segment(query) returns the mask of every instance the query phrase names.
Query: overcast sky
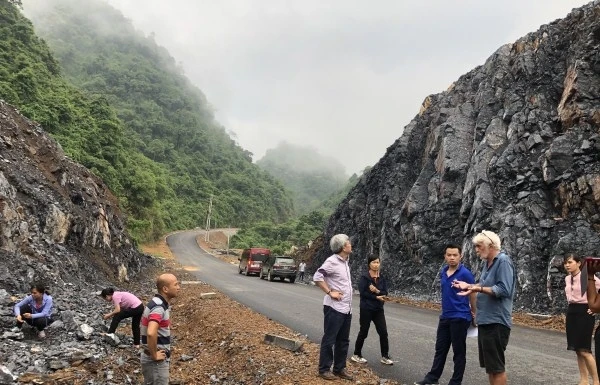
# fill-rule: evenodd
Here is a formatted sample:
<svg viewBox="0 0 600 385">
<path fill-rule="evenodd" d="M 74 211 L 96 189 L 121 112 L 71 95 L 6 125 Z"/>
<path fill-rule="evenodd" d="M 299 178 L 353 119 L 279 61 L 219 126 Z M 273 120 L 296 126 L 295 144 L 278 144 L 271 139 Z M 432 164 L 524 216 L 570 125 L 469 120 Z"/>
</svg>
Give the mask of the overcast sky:
<svg viewBox="0 0 600 385">
<path fill-rule="evenodd" d="M 461 75 L 481 64 L 501 45 L 509 43 L 549 22 L 567 15 L 571 9 L 588 3 L 575 0 L 515 0 L 493 1 L 471 0 L 452 1 L 364 0 L 108 0 L 146 34 L 154 32 L 157 43 L 166 47 L 183 67 L 187 75 L 206 95 L 215 112 L 218 121 L 234 133 L 239 144 L 253 153 L 255 161 L 281 141 L 316 147 L 321 153 L 335 157 L 352 173 L 374 164 L 384 155 L 385 151 L 401 134 L 404 126 L 416 115 L 423 100 L 427 95 L 443 91 Z"/>
</svg>

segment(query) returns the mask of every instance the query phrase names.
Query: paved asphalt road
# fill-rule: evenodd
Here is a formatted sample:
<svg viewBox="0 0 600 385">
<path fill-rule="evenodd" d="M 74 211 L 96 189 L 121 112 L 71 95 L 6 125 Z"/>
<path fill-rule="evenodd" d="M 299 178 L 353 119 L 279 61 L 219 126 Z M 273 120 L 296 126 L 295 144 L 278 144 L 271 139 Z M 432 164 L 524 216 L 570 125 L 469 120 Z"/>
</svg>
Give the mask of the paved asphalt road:
<svg viewBox="0 0 600 385">
<path fill-rule="evenodd" d="M 261 280 L 253 276 L 238 275 L 237 265 L 231 265 L 208 254 L 198 247 L 195 238 L 199 231 L 187 231 L 172 235 L 167 238 L 168 245 L 181 264 L 199 268 L 195 273 L 199 279 L 213 286 L 235 300 L 300 333 L 307 335 L 310 340 L 319 343 L 322 335 L 322 307 L 323 293 L 314 286 L 295 283 Z M 362 355 L 369 360 L 369 364 L 382 378 L 391 378 L 410 384 L 421 379 L 429 369 L 432 361 L 438 312 L 390 303 L 385 305 L 390 344 L 390 354 L 395 363 L 392 367 L 379 364 L 380 353 L 378 337 L 372 324 Z M 579 380 L 575 354 L 566 350 L 566 339 L 563 333 L 513 327 L 506 355 L 509 383 L 517 385 L 544 384 L 574 384 Z M 463 385 L 487 384 L 487 375 L 478 365 L 476 338 L 468 338 L 467 365 Z M 353 306 L 355 316 L 352 325 L 349 356 L 351 355 L 358 329 L 359 296 L 355 294 Z M 451 351 L 440 384 L 447 384 L 452 372 Z"/>
</svg>

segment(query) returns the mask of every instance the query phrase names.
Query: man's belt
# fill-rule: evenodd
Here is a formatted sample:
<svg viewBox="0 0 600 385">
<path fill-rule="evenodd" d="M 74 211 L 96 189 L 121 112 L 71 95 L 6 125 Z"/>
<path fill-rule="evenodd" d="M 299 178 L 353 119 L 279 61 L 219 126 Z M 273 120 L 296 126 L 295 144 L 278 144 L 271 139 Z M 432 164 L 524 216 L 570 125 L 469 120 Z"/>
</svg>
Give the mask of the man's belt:
<svg viewBox="0 0 600 385">
<path fill-rule="evenodd" d="M 166 358 L 170 358 L 171 354 L 170 350 L 164 349 L 160 349 L 158 350 L 163 350 L 165 352 Z M 150 351 L 146 348 L 144 348 L 143 351 L 143 353 L 149 356 L 152 356 Z"/>
</svg>

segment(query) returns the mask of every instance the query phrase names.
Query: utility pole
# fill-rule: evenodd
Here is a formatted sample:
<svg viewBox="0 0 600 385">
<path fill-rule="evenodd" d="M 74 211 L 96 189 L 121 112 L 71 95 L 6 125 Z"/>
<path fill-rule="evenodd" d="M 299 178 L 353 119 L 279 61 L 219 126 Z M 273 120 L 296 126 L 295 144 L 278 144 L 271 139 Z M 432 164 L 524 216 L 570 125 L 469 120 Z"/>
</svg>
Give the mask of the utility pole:
<svg viewBox="0 0 600 385">
<path fill-rule="evenodd" d="M 211 218 L 210 218 L 212 210 L 212 202 L 213 196 L 211 193 L 209 204 L 206 222 L 206 226 L 205 239 L 206 242 L 210 242 L 209 241 L 210 224 Z"/>
<path fill-rule="evenodd" d="M 231 226 L 229 224 L 227 231 L 226 230 L 227 240 L 227 246 L 226 255 L 229 256 L 229 251 L 230 235 L 230 230 Z"/>
</svg>

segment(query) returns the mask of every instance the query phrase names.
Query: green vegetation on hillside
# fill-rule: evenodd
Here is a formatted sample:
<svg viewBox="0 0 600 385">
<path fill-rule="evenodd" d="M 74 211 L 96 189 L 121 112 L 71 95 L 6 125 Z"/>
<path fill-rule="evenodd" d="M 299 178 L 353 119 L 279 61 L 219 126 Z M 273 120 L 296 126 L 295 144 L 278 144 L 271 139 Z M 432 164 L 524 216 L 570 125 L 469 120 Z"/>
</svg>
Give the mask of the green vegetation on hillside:
<svg viewBox="0 0 600 385">
<path fill-rule="evenodd" d="M 129 21 L 105 3 L 97 0 L 75 2 L 63 0 L 25 3 L 25 11 L 31 14 L 36 30 L 46 41 L 57 57 L 57 62 L 45 43 L 35 35 L 31 23 L 22 16 L 11 0 L 0 0 L 0 97 L 19 108 L 25 115 L 37 121 L 59 141 L 68 155 L 102 177 L 119 199 L 128 214 L 128 228 L 137 240 L 149 240 L 171 230 L 195 227 L 204 223 L 209 199 L 213 196 L 213 218 L 219 222 L 239 226 L 263 220 L 277 222 L 286 221 L 294 211 L 291 200 L 282 185 L 251 162 L 251 154 L 238 146 L 214 119 L 203 94 L 184 77 L 167 51 L 133 29 Z"/>
<path fill-rule="evenodd" d="M 329 215 L 335 211 L 337 207 L 344 198 L 348 195 L 351 190 L 359 181 L 372 167 L 368 166 L 362 171 L 360 175 L 355 173 L 347 180 L 345 186 L 335 192 L 325 199 L 317 206 L 316 210 L 324 212 Z"/>
<path fill-rule="evenodd" d="M 302 214 L 308 213 L 321 205 L 323 201 L 339 191 L 345 186 L 348 178 L 343 165 L 331 157 L 321 155 L 318 151 L 310 147 L 303 147 L 281 142 L 276 148 L 268 150 L 263 158 L 257 161 L 257 165 L 279 180 L 293 195 L 294 203 L 297 213 Z"/>
<path fill-rule="evenodd" d="M 322 201 L 316 209 L 300 217 L 278 225 L 270 223 L 261 222 L 245 226 L 232 238 L 232 244 L 234 248 L 238 248 L 259 247 L 263 246 L 269 248 L 278 254 L 283 254 L 290 250 L 292 246 L 299 247 L 307 245 L 309 241 L 313 240 L 322 234 L 328 217 L 336 209 L 339 204 L 348 194 L 353 187 L 360 181 L 362 177 L 371 167 L 366 167 L 360 175 L 353 174 L 349 179 L 344 187 L 332 194 L 326 199 Z"/>
<path fill-rule="evenodd" d="M 231 248 L 267 247 L 275 254 L 285 254 L 294 246 L 298 247 L 305 246 L 311 241 L 321 234 L 325 225 L 327 218 L 322 212 L 315 211 L 310 213 L 289 221 L 283 224 L 275 224 L 268 222 L 257 223 L 251 226 L 242 228 L 236 235 L 231 238 Z"/>
<path fill-rule="evenodd" d="M 161 180 L 135 178 L 135 175 L 144 175 L 151 173 L 160 178 L 162 169 L 138 152 L 130 152 L 126 150 L 127 144 L 121 123 L 106 99 L 100 96 L 88 96 L 71 86 L 61 77 L 59 64 L 53 57 L 44 41 L 35 36 L 31 23 L 23 17 L 12 2 L 1 0 L 0 7 L 0 98 L 19 108 L 24 115 L 38 122 L 59 141 L 68 155 L 76 161 L 81 163 L 103 178 L 113 191 L 133 208 L 137 208 L 135 203 L 144 197 L 150 185 L 160 188 Z M 128 189 L 133 185 L 140 185 L 138 189 Z M 146 210 L 153 211 L 152 205 L 147 205 Z"/>
</svg>

